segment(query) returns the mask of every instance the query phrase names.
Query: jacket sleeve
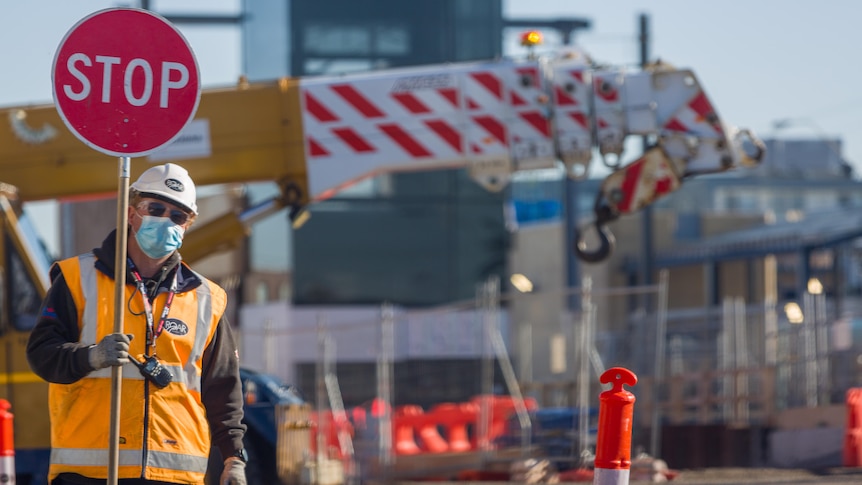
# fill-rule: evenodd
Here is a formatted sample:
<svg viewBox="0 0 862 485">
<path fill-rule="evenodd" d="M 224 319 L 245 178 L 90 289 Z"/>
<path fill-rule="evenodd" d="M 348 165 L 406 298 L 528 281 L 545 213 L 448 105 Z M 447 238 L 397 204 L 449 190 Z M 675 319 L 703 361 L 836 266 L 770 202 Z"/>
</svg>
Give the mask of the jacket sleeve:
<svg viewBox="0 0 862 485">
<path fill-rule="evenodd" d="M 39 377 L 51 383 L 66 384 L 74 383 L 94 370 L 88 360 L 89 346 L 79 342 L 80 337 L 76 307 L 64 277 L 56 265 L 52 270 L 53 281 L 43 302 L 37 322 L 29 337 L 26 353 L 30 367 Z"/>
<path fill-rule="evenodd" d="M 202 393 L 201 398 L 206 410 L 212 436 L 213 446 L 219 449 L 223 458 L 233 456 L 234 452 L 243 448 L 243 437 L 247 428 L 243 422 L 243 399 L 242 386 L 239 373 L 239 358 L 234 336 L 226 317 L 222 317 L 219 322 L 213 340 L 204 351 L 202 362 Z"/>
</svg>

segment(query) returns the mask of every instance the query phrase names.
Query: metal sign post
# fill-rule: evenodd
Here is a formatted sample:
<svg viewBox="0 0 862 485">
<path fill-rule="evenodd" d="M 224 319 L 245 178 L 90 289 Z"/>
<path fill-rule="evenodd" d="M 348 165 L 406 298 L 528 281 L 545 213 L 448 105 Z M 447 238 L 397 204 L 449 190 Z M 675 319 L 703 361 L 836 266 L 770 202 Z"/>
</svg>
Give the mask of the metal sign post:
<svg viewBox="0 0 862 485">
<path fill-rule="evenodd" d="M 173 141 L 194 117 L 200 98 L 200 76 L 196 58 L 187 41 L 177 29 L 162 17 L 142 9 L 114 8 L 96 12 L 81 20 L 65 35 L 55 55 L 52 73 L 55 107 L 70 132 L 88 146 L 103 153 L 119 157 L 118 198 L 115 266 L 114 333 L 134 333 L 133 329 L 126 330 L 123 311 L 126 295 L 128 204 L 131 157 L 148 155 Z M 122 377 L 122 366 L 113 366 L 111 374 L 110 428 L 107 467 L 108 484 L 116 485 L 118 480 Z"/>
</svg>

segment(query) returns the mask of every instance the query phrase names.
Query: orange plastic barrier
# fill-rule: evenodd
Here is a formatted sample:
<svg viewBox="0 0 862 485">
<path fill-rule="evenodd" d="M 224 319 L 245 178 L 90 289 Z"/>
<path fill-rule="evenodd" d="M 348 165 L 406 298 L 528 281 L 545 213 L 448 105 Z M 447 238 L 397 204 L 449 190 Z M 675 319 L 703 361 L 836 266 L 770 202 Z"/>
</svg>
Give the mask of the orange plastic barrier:
<svg viewBox="0 0 862 485">
<path fill-rule="evenodd" d="M 405 405 L 396 408 L 393 418 L 393 432 L 394 450 L 396 455 L 412 455 L 421 453 L 422 451 L 415 441 L 414 428 L 418 421 L 416 418 L 424 413 L 421 407 L 416 405 Z"/>
<path fill-rule="evenodd" d="M 355 429 L 359 430 L 363 430 L 367 428 L 367 413 L 365 409 L 359 406 L 358 406 L 351 409 L 350 415 Z"/>
<path fill-rule="evenodd" d="M 382 399 L 376 397 L 371 403 L 370 408 L 370 412 L 372 417 L 379 418 L 383 417 L 386 412 L 390 409 L 388 403 Z"/>
<path fill-rule="evenodd" d="M 469 426 L 475 425 L 478 414 L 478 405 L 469 401 L 468 403 L 444 403 L 436 405 L 429 410 L 429 414 L 433 416 L 436 423 L 444 430 L 444 434 L 448 444 L 448 451 L 455 452 L 463 452 L 468 451 L 474 448 L 469 432 Z"/>
<path fill-rule="evenodd" d="M 318 433 L 325 431 L 324 444 L 327 450 L 334 450 L 336 454 L 335 458 L 343 458 L 341 446 L 339 439 L 339 432 L 347 433 L 350 437 L 354 437 L 354 426 L 345 418 L 335 418 L 332 411 L 324 411 L 320 416 L 316 413 L 311 413 L 311 436 L 310 451 L 317 454 Z"/>
<path fill-rule="evenodd" d="M 455 450 L 450 450 L 450 444 L 440 434 L 435 416 L 426 415 L 421 416 L 423 419 L 417 424 L 417 430 L 418 436 L 421 442 L 421 448 L 425 451 L 431 453 L 442 453 Z"/>
<path fill-rule="evenodd" d="M 506 435 L 508 431 L 509 421 L 516 410 L 515 401 L 511 396 L 485 395 L 479 395 L 470 400 L 477 405 L 480 411 L 483 403 L 487 403 L 491 414 L 488 435 L 489 442 L 493 444 L 496 439 Z M 525 398 L 524 403 L 527 411 L 534 411 L 538 409 L 538 405 L 535 399 L 531 398 Z M 477 435 L 472 438 L 473 445 L 476 446 Z"/>
<path fill-rule="evenodd" d="M 476 428 L 482 403 L 488 403 L 490 415 L 489 439 L 491 443 L 508 432 L 509 421 L 516 409 L 514 399 L 506 396 L 478 396 L 469 402 L 461 403 L 442 403 L 434 406 L 426 412 L 419 405 L 403 405 L 395 408 L 392 418 L 393 451 L 397 455 L 414 455 L 422 453 L 464 452 L 476 449 L 476 435 L 470 431 Z M 353 421 L 358 429 L 362 429 L 360 423 L 365 423 L 366 415 L 364 408 L 353 408 L 352 413 Z M 369 416 L 373 417 L 382 415 L 384 403 L 374 401 Z M 535 399 L 530 398 L 524 401 L 528 411 L 539 409 Z"/>
<path fill-rule="evenodd" d="M 848 467 L 858 467 L 862 466 L 862 388 L 849 388 L 846 393 L 845 398 L 847 413 L 847 419 L 844 442 L 842 462 L 843 466 Z"/>
</svg>

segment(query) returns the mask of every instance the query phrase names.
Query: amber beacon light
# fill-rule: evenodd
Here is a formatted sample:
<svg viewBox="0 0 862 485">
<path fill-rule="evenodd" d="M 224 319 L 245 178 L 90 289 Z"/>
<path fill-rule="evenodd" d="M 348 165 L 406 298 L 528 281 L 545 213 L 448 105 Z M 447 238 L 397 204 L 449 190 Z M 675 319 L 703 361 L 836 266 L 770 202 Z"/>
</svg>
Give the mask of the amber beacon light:
<svg viewBox="0 0 862 485">
<path fill-rule="evenodd" d="M 543 38 L 541 33 L 537 31 L 526 31 L 521 36 L 521 45 L 527 47 L 531 47 L 539 45 L 543 42 Z"/>
</svg>

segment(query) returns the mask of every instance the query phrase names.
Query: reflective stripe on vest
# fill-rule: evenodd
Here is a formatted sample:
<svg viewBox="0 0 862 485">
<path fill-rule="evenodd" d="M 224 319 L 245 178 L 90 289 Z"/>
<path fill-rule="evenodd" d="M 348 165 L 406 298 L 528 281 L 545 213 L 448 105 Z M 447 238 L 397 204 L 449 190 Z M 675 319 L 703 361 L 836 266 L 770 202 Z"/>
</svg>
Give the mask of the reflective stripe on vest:
<svg viewBox="0 0 862 485">
<path fill-rule="evenodd" d="M 185 364 L 185 370 L 182 374 L 185 378 L 186 389 L 201 392 L 201 383 L 194 363 L 202 359 L 209 334 L 212 311 L 212 297 L 208 284 L 204 283 L 197 287 L 196 291 L 198 304 L 198 330 L 195 335 L 195 338 L 189 359 Z"/>
<path fill-rule="evenodd" d="M 200 379 L 188 379 L 184 367 L 169 365 L 162 364 L 171 374 L 173 378 L 171 382 L 186 382 L 187 388 L 192 389 L 192 387 L 188 385 L 188 381 L 191 380 L 193 385 L 198 384 Z M 144 379 L 143 375 L 139 372 L 137 367 L 130 363 L 122 365 L 123 370 L 122 375 L 123 379 L 142 380 Z M 111 378 L 111 366 L 91 372 L 86 378 Z M 192 366 L 192 375 L 195 375 L 194 366 Z"/>
<path fill-rule="evenodd" d="M 95 270 L 95 255 L 91 253 L 78 256 L 81 287 L 84 297 L 87 302 L 97 302 L 98 297 Z M 85 304 L 83 311 L 83 322 L 93 322 L 93 324 L 82 326 L 80 336 L 80 342 L 85 344 L 92 345 L 96 344 L 96 327 L 95 323 L 97 319 L 96 313 L 97 305 L 91 304 Z"/>
<path fill-rule="evenodd" d="M 80 449 L 64 448 L 51 450 L 51 462 L 55 464 L 70 465 L 108 467 L 109 449 Z M 173 453 L 150 451 L 148 455 L 148 461 L 147 466 L 151 467 L 193 472 L 198 472 L 207 469 L 207 459 L 198 457 Z M 118 466 L 141 466 L 142 454 L 140 450 L 119 450 L 119 457 Z"/>
</svg>

